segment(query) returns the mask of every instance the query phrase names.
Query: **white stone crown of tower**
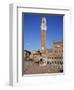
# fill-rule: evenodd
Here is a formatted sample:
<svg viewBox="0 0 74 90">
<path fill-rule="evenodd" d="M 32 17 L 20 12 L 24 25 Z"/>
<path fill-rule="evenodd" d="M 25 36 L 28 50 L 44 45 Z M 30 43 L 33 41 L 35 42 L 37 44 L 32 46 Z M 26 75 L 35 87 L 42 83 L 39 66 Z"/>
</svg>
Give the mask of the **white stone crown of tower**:
<svg viewBox="0 0 74 90">
<path fill-rule="evenodd" d="M 41 29 L 42 30 L 47 30 L 46 19 L 45 17 L 42 17 Z"/>
</svg>

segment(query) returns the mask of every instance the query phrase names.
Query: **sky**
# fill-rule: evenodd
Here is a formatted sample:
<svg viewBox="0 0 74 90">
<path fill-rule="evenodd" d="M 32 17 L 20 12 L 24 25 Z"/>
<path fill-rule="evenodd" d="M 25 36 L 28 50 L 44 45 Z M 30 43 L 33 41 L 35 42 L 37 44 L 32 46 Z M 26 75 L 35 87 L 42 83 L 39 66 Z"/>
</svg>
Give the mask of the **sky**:
<svg viewBox="0 0 74 90">
<path fill-rule="evenodd" d="M 41 27 L 42 17 L 45 16 L 46 18 L 47 27 L 46 36 L 46 47 L 48 48 L 52 48 L 52 43 L 55 41 L 63 41 L 63 15 L 45 15 L 35 14 L 29 13 L 31 14 L 24 14 L 23 18 L 24 20 L 23 19 L 24 23 L 23 25 L 24 33 L 23 31 L 24 35 L 24 50 L 29 50 L 29 51 L 41 49 Z"/>
</svg>

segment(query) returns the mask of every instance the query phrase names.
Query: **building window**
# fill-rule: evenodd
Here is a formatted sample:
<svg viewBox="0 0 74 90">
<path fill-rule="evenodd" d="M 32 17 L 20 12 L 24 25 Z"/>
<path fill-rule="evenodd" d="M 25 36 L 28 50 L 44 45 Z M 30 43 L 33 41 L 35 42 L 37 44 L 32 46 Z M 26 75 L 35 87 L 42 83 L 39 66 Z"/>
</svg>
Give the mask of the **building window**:
<svg viewBox="0 0 74 90">
<path fill-rule="evenodd" d="M 55 63 L 56 65 L 56 60 Z"/>
</svg>

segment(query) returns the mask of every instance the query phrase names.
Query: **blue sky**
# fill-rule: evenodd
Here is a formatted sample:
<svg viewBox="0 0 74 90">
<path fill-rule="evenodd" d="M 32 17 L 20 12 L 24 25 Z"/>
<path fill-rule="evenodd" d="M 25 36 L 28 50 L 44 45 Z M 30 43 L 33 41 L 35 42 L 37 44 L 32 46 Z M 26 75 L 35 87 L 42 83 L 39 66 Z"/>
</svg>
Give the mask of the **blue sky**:
<svg viewBox="0 0 74 90">
<path fill-rule="evenodd" d="M 24 49 L 29 50 L 29 51 L 41 49 L 41 30 L 40 25 L 41 27 L 42 17 L 45 16 L 46 18 L 47 25 L 46 38 L 46 46 L 47 48 L 51 48 L 52 47 L 52 43 L 55 41 L 59 41 L 63 40 L 63 16 L 59 15 L 47 15 L 33 14 L 29 13 L 31 14 L 24 14 L 24 18 L 23 16 L 24 22 Z"/>
</svg>

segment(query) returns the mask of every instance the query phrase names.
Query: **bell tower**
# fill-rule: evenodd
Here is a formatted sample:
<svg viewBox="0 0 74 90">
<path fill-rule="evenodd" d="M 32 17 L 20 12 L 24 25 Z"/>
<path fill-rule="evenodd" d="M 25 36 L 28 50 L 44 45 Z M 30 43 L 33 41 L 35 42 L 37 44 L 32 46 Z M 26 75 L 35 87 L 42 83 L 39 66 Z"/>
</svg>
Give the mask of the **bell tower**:
<svg viewBox="0 0 74 90">
<path fill-rule="evenodd" d="M 45 17 L 42 17 L 41 30 L 41 49 L 44 50 L 46 49 L 46 29 L 47 31 L 46 19 Z"/>
</svg>

